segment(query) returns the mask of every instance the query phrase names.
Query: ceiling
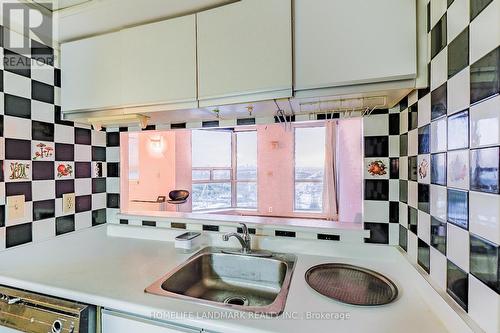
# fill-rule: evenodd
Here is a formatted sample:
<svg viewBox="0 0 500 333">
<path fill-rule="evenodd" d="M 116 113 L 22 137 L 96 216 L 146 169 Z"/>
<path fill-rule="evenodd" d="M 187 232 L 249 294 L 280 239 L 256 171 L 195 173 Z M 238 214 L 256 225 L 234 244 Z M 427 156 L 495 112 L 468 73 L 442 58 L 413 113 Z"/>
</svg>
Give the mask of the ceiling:
<svg viewBox="0 0 500 333">
<path fill-rule="evenodd" d="M 126 27 L 192 13 L 237 1 L 238 0 L 53 0 L 56 7 L 61 9 L 54 11 L 57 24 L 58 34 L 60 42 L 65 42 L 90 36 L 120 29 Z M 45 0 L 35 0 L 41 2 Z"/>
<path fill-rule="evenodd" d="M 39 0 L 34 0 L 36 3 L 52 11 L 56 11 L 75 6 L 80 5 L 87 2 L 91 2 L 93 0 Z"/>
</svg>

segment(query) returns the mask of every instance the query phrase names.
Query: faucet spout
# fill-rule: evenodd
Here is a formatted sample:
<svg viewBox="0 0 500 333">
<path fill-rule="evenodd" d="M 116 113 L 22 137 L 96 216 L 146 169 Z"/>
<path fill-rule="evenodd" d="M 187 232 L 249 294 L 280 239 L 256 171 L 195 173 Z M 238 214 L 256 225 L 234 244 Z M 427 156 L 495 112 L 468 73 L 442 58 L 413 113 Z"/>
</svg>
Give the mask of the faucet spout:
<svg viewBox="0 0 500 333">
<path fill-rule="evenodd" d="M 242 247 L 241 253 L 247 253 L 251 252 L 251 241 L 247 226 L 245 224 L 241 223 L 240 223 L 242 227 L 243 232 L 242 234 L 231 232 L 233 233 L 227 233 L 222 236 L 223 240 L 224 241 L 228 241 L 231 237 L 235 237 L 240 243 Z"/>
</svg>

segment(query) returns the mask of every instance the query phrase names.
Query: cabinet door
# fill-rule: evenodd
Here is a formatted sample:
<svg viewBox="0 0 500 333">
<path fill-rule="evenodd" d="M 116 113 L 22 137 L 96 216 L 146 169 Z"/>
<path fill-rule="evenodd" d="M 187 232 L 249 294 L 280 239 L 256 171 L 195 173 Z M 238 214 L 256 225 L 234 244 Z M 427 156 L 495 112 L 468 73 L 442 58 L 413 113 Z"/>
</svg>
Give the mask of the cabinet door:
<svg viewBox="0 0 500 333">
<path fill-rule="evenodd" d="M 206 106 L 284 97 L 291 97 L 292 81 L 291 11 L 291 0 L 244 0 L 203 12 L 197 14 L 198 70 L 198 82 L 200 107 Z"/>
<path fill-rule="evenodd" d="M 294 0 L 294 15 L 295 89 L 300 90 L 344 86 L 367 83 L 382 82 L 415 78 L 417 69 L 416 30 L 416 0 L 379 0 L 375 1 L 357 0 L 340 1 L 324 0 L 315 0 L 313 5 L 310 0 Z"/>
<path fill-rule="evenodd" d="M 82 110 L 118 106 L 121 104 L 121 99 L 122 95 L 121 90 L 121 47 L 122 43 L 121 32 L 116 32 L 63 44 L 61 46 L 61 73 L 62 77 L 61 102 L 63 111 L 72 110 Z"/>
<path fill-rule="evenodd" d="M 137 105 L 160 104 L 178 104 L 170 107 L 175 108 L 183 108 L 181 104 L 188 108 L 196 107 L 196 24 L 194 15 L 190 15 L 127 29 L 123 31 L 124 44 L 123 49 L 123 102 L 124 106 Z"/>
<path fill-rule="evenodd" d="M 167 333 L 200 333 L 202 330 L 175 326 L 151 320 L 111 311 L 106 310 L 102 310 L 102 333 L 123 333 L 128 332 Z"/>
</svg>

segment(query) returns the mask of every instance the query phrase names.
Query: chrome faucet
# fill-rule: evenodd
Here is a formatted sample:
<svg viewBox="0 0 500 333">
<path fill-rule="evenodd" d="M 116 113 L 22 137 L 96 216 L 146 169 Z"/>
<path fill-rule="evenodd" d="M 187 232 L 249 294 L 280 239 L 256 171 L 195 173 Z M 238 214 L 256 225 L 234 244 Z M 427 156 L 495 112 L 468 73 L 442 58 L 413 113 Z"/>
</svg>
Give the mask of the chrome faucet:
<svg viewBox="0 0 500 333">
<path fill-rule="evenodd" d="M 229 241 L 230 237 L 235 237 L 240 243 L 242 247 L 241 252 L 241 253 L 246 254 L 252 252 L 251 249 L 251 240 L 248 228 L 245 223 L 240 223 L 240 224 L 242 228 L 242 234 L 231 232 L 232 233 L 227 233 L 223 235 L 223 241 Z"/>
</svg>

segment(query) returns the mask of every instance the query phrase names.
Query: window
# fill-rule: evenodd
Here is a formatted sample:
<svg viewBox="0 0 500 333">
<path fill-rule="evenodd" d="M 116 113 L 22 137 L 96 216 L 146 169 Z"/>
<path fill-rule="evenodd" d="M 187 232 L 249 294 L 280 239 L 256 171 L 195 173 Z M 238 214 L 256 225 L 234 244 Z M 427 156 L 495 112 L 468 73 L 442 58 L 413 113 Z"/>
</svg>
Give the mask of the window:
<svg viewBox="0 0 500 333">
<path fill-rule="evenodd" d="M 227 130 L 192 130 L 192 211 L 201 210 L 232 208 L 257 208 L 257 136 L 255 131 L 241 132 L 234 132 Z"/>
<path fill-rule="evenodd" d="M 295 128 L 295 198 L 294 203 L 295 211 L 318 212 L 322 212 L 323 184 L 323 180 L 325 157 L 325 127 L 309 127 L 299 128 Z"/>
</svg>

